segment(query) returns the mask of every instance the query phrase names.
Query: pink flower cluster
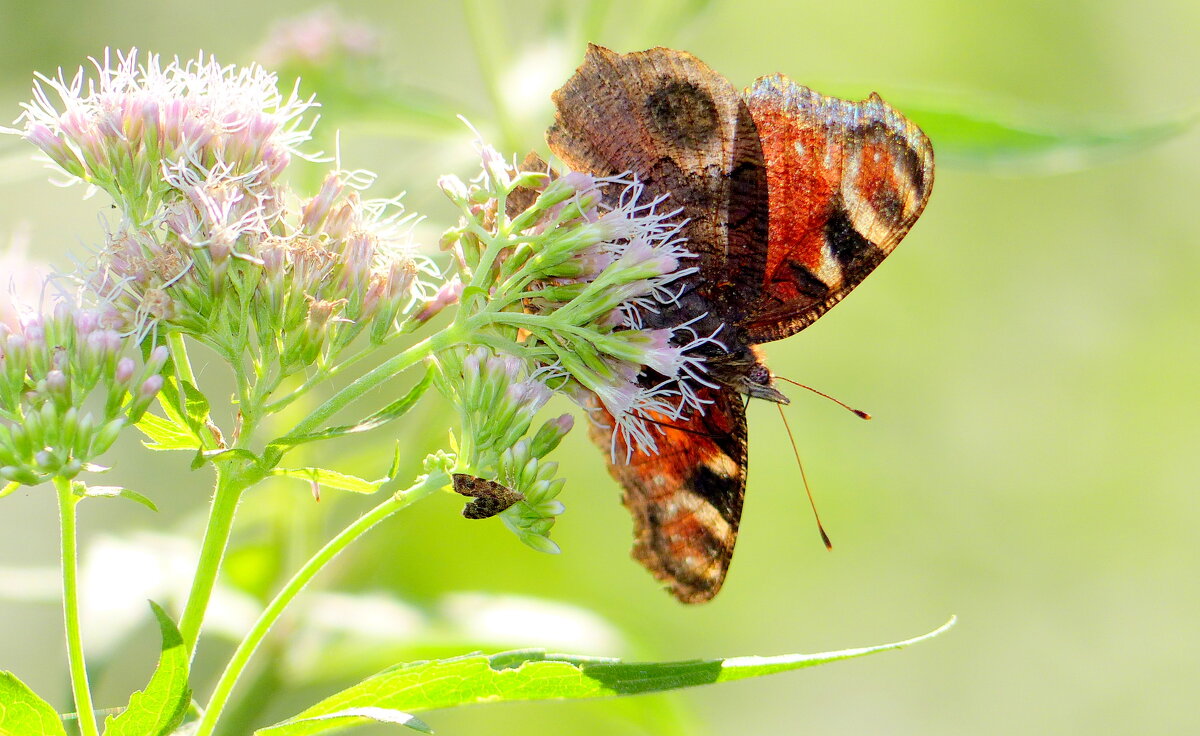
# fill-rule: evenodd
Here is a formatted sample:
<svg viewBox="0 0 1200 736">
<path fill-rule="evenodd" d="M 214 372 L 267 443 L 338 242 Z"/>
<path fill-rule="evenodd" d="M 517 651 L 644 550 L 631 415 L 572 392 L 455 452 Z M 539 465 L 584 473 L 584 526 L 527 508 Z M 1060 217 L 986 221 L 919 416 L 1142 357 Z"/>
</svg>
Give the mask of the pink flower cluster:
<svg viewBox="0 0 1200 736">
<path fill-rule="evenodd" d="M 152 213 L 169 183 L 163 179 L 166 168 L 192 168 L 204 176 L 221 166 L 228 177 L 243 179 L 250 189 L 267 189 L 310 137 L 311 125 L 302 118 L 315 104 L 311 99 L 301 99 L 294 90 L 286 98 L 278 92 L 276 77 L 255 65 L 243 68 L 225 66 L 202 54 L 193 60 L 164 63 L 154 54 L 139 65 L 136 50 L 92 60 L 96 78 L 89 78 L 82 67 L 69 79 L 61 73 L 55 77 L 39 76 L 32 99 L 11 132 L 22 134 L 71 177 L 106 190 L 130 217 L 140 218 Z"/>
<path fill-rule="evenodd" d="M 378 32 L 364 23 L 350 20 L 344 17 L 334 7 L 322 7 L 303 15 L 276 23 L 269 31 L 267 40 L 255 55 L 264 65 L 275 68 L 291 65 L 328 65 L 339 55 L 350 57 L 371 57 L 378 53 L 380 47 Z"/>
</svg>

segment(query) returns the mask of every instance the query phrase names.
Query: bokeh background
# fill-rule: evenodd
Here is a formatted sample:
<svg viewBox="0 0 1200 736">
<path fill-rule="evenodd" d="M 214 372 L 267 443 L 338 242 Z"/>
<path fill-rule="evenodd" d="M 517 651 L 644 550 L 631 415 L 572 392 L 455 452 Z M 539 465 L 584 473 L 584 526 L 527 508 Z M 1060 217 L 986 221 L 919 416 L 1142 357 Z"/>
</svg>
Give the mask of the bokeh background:
<svg viewBox="0 0 1200 736">
<path fill-rule="evenodd" d="M 774 71 L 832 93 L 875 89 L 904 109 L 953 111 L 1046 133 L 1047 148 L 1020 156 L 942 143 L 928 113 L 940 165 L 930 207 L 906 242 L 852 297 L 804 333 L 766 349 L 773 368 L 872 412 L 869 424 L 797 389 L 788 414 L 836 550 L 821 546 L 775 407 L 752 404 L 750 489 L 736 559 L 725 591 L 706 607 L 680 607 L 628 558 L 630 524 L 599 455 L 577 431 L 560 451 L 568 510 L 554 530 L 564 554 L 547 557 L 523 547 L 498 524 L 465 522 L 453 498 L 437 498 L 370 535 L 309 592 L 307 607 L 281 629 L 244 693 L 239 729 L 283 716 L 397 659 L 524 644 L 648 660 L 816 651 L 905 639 L 959 615 L 953 632 L 916 648 L 769 678 L 624 701 L 483 706 L 426 715 L 445 734 L 1183 734 L 1200 730 L 1195 694 L 1200 686 L 1200 388 L 1200 245 L 1195 224 L 1200 177 L 1200 134 L 1186 131 L 1150 146 L 1140 132 L 1186 115 L 1200 99 L 1200 4 L 1170 0 L 829 2 L 626 2 L 552 7 L 542 2 L 350 2 L 336 6 L 344 17 L 366 21 L 381 40 L 376 57 L 350 64 L 345 98 L 331 92 L 324 125 L 341 128 L 343 162 L 380 171 L 379 194 L 408 190 L 408 206 L 429 216 L 417 234 L 428 243 L 452 220 L 433 183 L 440 173 L 472 174 L 470 134 L 446 113 L 464 112 L 490 139 L 516 153 L 537 145 L 551 117 L 547 96 L 580 61 L 585 39 L 626 51 L 662 44 L 689 49 L 740 86 Z M 82 523 L 98 705 L 119 705 L 152 669 L 156 639 L 143 599 L 176 600 L 169 581 L 186 577 L 211 479 L 178 457 L 151 456 L 129 439 L 112 458 L 117 481 L 154 498 L 160 514 L 125 504 L 87 504 Z M 108 46 L 192 56 L 201 48 L 230 63 L 252 61 L 275 21 L 310 11 L 309 2 L 28 3 L 0 1 L 0 119 L 15 119 L 34 70 L 73 68 Z M 56 523 L 52 493 L 37 488 L 0 500 L 0 662 L 65 711 L 69 703 L 56 590 Z M 262 490 L 246 503 L 215 628 L 236 628 L 298 559 L 373 501 L 326 497 L 318 506 L 300 484 Z M 27 233 L 33 254 L 62 267 L 101 239 L 97 218 L 107 203 L 49 185 L 14 139 L 0 146 L 0 238 Z M 443 440 L 449 416 L 435 402 L 370 449 L 345 444 L 323 458 L 335 467 L 370 476 L 396 438 L 416 459 Z M 198 662 L 198 692 L 231 645 L 217 633 Z"/>
</svg>

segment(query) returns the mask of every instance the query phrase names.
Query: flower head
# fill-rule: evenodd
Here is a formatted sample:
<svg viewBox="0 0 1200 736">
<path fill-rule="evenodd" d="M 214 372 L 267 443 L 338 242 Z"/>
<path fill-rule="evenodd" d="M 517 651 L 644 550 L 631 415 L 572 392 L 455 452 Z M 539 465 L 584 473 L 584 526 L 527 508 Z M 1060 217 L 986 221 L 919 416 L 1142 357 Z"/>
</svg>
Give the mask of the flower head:
<svg viewBox="0 0 1200 736">
<path fill-rule="evenodd" d="M 544 366 L 553 366 L 564 375 L 559 384 L 587 406 L 603 406 L 614 422 L 613 442 L 615 450 L 655 452 L 659 424 L 706 409 L 699 388 L 713 385 L 706 378 L 706 355 L 721 347 L 716 334 L 697 334 L 693 326 L 705 315 L 682 316 L 672 325 L 670 313 L 687 314 L 678 303 L 684 288 L 681 280 L 697 272 L 682 234 L 680 211 L 669 207 L 665 197 L 648 197 L 644 186 L 632 174 L 604 179 L 575 171 L 556 176 L 542 172 L 510 169 L 492 148 L 480 143 L 482 172 L 469 186 L 449 179 L 441 187 L 473 223 L 449 232 L 445 242 L 471 277 L 471 284 L 489 291 L 487 316 L 493 323 L 511 326 L 522 350 Z"/>
<path fill-rule="evenodd" d="M 223 166 L 228 177 L 245 180 L 256 190 L 268 189 L 310 135 L 311 126 L 302 119 L 315 103 L 292 92 L 286 97 L 279 92 L 275 76 L 254 65 L 244 68 L 220 65 L 213 57 L 201 54 L 195 60 L 163 62 L 153 53 L 139 64 L 137 50 L 113 54 L 107 50 L 99 59 L 91 59 L 95 78 L 89 78 L 82 67 L 71 78 L 39 76 L 32 100 L 16 123 L 17 132 L 36 145 L 58 167 L 72 178 L 106 190 L 126 213 L 139 220 L 155 210 L 170 183 L 163 181 L 166 169 L 194 168 L 198 172 L 208 172 Z"/>
</svg>

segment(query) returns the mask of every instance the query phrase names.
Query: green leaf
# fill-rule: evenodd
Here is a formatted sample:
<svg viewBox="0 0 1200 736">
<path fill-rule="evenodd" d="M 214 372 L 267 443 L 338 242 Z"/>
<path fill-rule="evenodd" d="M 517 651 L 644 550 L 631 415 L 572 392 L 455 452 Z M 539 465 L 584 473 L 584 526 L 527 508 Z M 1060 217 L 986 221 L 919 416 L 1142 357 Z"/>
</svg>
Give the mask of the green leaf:
<svg viewBox="0 0 1200 736">
<path fill-rule="evenodd" d="M 353 88 L 335 83 L 310 86 L 324 105 L 335 108 L 335 119 L 340 127 L 380 135 L 429 139 L 449 138 L 462 135 L 462 126 L 457 117 L 469 103 L 447 99 L 429 91 L 411 87 L 391 86 Z M 298 74 L 307 82 L 313 82 L 313 76 L 311 72 Z"/>
<path fill-rule="evenodd" d="M 241 448 L 222 448 L 217 449 L 202 451 L 197 454 L 201 457 L 197 462 L 201 465 L 205 462 L 228 462 L 232 460 L 240 460 L 249 464 L 256 464 L 260 458 L 251 451 Z"/>
<path fill-rule="evenodd" d="M 931 139 L 939 164 L 990 170 L 1000 173 L 1021 174 L 1057 173 L 1085 168 L 1149 148 L 1191 129 L 1200 117 L 1195 110 L 1168 116 L 1147 123 L 1100 126 L 1079 124 L 1073 120 L 1067 121 L 1047 111 L 1038 111 L 1015 103 L 930 93 L 910 92 L 887 96 L 888 102 L 912 119 Z"/>
<path fill-rule="evenodd" d="M 147 497 L 139 493 L 125 488 L 114 486 L 89 486 L 81 482 L 76 482 L 72 485 L 76 495 L 87 497 L 107 498 L 120 497 L 136 502 L 156 512 L 158 511 L 156 505 Z"/>
<path fill-rule="evenodd" d="M 110 716 L 105 720 L 104 736 L 164 736 L 172 732 L 183 720 L 191 701 L 191 692 L 188 682 L 189 655 L 179 632 L 171 618 L 155 603 L 149 602 L 159 623 L 162 637 L 162 653 L 157 667 L 146 688 L 133 694 L 126 709 L 117 716 Z"/>
<path fill-rule="evenodd" d="M 656 692 L 773 674 L 899 648 L 937 636 L 955 624 L 953 618 L 945 625 L 923 636 L 889 644 L 810 655 L 793 655 L 654 663 L 627 663 L 614 659 L 551 654 L 538 650 L 521 650 L 489 656 L 480 655 L 396 665 L 313 706 L 293 718 L 255 732 L 260 736 L 300 736 L 322 732 L 336 726 L 310 719 L 363 707 L 376 707 L 411 712 L 476 703 L 505 701 L 590 698 Z M 338 727 L 349 724 L 341 716 L 333 723 Z"/>
<path fill-rule="evenodd" d="M 389 478 L 372 481 L 331 470 L 315 467 L 304 467 L 300 468 L 276 468 L 271 471 L 271 475 L 293 478 L 319 484 L 330 488 L 364 494 L 371 494 L 376 492 Z"/>
<path fill-rule="evenodd" d="M 181 379 L 179 383 L 183 390 L 185 399 L 184 408 L 191 427 L 198 437 L 205 429 L 210 419 L 210 407 L 207 398 L 191 383 Z"/>
<path fill-rule="evenodd" d="M 151 450 L 195 450 L 200 444 L 196 438 L 186 427 L 175 423 L 168 419 L 146 412 L 135 426 L 151 441 L 143 443 Z"/>
<path fill-rule="evenodd" d="M 312 433 L 297 435 L 288 435 L 277 439 L 269 444 L 278 447 L 290 447 L 309 442 L 372 430 L 398 418 L 408 412 L 418 401 L 432 383 L 435 371 L 431 365 L 421 380 L 401 398 L 355 424 L 328 428 Z"/>
<path fill-rule="evenodd" d="M 14 675 L 10 672 L 0 670 L 0 736 L 66 736 L 66 732 L 60 718 L 51 705 L 38 696 Z"/>
<path fill-rule="evenodd" d="M 161 374 L 164 378 L 164 384 L 159 394 L 159 403 L 167 417 L 167 420 L 178 426 L 186 427 L 187 423 L 184 416 L 179 410 L 182 405 L 177 378 L 171 370 L 172 363 L 169 361 L 164 367 Z"/>
<path fill-rule="evenodd" d="M 0 499 L 14 492 L 19 488 L 21 484 L 15 481 L 7 484 L 0 488 Z"/>
<path fill-rule="evenodd" d="M 411 714 L 391 709 L 372 707 L 347 708 L 333 713 L 304 718 L 291 722 L 297 726 L 305 728 L 317 727 L 317 731 L 307 730 L 302 733 L 314 733 L 327 730 L 333 730 L 361 723 L 363 718 L 380 722 L 401 725 L 417 731 L 432 734 L 433 730 L 425 723 Z M 289 731 L 278 731 L 275 726 L 255 732 L 257 734 L 275 734 L 292 733 Z"/>
</svg>

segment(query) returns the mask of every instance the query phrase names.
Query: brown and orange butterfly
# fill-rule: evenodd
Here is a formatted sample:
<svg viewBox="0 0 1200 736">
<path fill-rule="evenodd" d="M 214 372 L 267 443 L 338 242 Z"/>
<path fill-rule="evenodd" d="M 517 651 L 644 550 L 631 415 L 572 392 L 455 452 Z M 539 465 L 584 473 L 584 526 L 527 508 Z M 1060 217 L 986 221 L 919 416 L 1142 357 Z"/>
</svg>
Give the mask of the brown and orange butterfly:
<svg viewBox="0 0 1200 736">
<path fill-rule="evenodd" d="M 825 97 L 778 75 L 760 78 L 741 95 L 729 82 L 689 53 L 663 48 L 621 55 L 593 44 L 575 74 L 552 96 L 558 112 L 546 136 L 551 149 L 569 168 L 599 176 L 635 173 L 650 196 L 669 195 L 668 206 L 681 208 L 688 248 L 698 257 L 698 272 L 684 279 L 678 305 L 644 317 L 648 327 L 673 327 L 694 319 L 697 334 L 717 333 L 724 349 L 711 348 L 707 363 L 714 387 L 695 387 L 709 406 L 685 420 L 662 417 L 658 454 L 628 453 L 619 439 L 615 453 L 611 428 L 594 423 L 591 436 L 610 458 L 610 472 L 624 486 L 624 502 L 636 521 L 634 554 L 681 602 L 707 602 L 721 589 L 734 550 L 747 478 L 747 429 L 742 395 L 787 404 L 754 346 L 798 333 L 840 301 L 896 247 L 926 206 L 933 180 L 933 152 L 923 132 L 875 95 L 860 103 Z"/>
</svg>

